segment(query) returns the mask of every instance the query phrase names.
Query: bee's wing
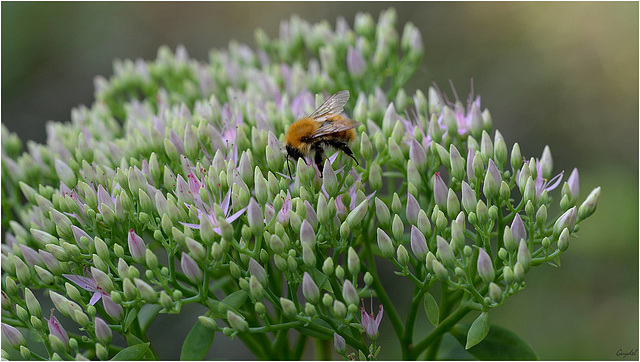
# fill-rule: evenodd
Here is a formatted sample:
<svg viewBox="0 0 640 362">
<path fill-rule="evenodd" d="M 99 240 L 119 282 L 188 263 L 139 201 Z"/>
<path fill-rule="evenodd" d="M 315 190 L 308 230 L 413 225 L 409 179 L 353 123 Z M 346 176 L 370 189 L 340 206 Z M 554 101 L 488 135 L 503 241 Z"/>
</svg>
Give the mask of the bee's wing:
<svg viewBox="0 0 640 362">
<path fill-rule="evenodd" d="M 307 138 L 311 139 L 311 140 L 319 137 L 334 133 L 348 130 L 359 126 L 361 123 L 357 121 L 345 118 L 339 121 L 329 121 L 325 122 L 313 133 Z"/>
<path fill-rule="evenodd" d="M 309 117 L 319 122 L 323 122 L 332 116 L 342 113 L 344 106 L 350 98 L 349 90 L 342 90 L 329 97 L 326 101 L 315 110 Z"/>
</svg>

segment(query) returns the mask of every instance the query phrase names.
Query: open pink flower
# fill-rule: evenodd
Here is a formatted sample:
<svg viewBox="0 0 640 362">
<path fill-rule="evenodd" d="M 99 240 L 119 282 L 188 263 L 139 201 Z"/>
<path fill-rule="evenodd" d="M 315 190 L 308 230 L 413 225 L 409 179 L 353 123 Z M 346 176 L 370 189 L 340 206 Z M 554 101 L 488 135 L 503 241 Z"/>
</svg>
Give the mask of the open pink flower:
<svg viewBox="0 0 640 362">
<path fill-rule="evenodd" d="M 103 296 L 109 296 L 109 293 L 108 293 L 100 287 L 93 277 L 87 277 L 71 274 L 62 274 L 63 276 L 83 289 L 94 293 L 90 300 L 89 304 L 94 305 Z"/>
<path fill-rule="evenodd" d="M 377 338 L 379 332 L 379 328 L 383 315 L 383 307 L 381 304 L 379 307 L 379 311 L 378 315 L 374 317 L 373 306 L 371 306 L 371 313 L 368 315 L 364 307 L 365 306 L 361 307 L 361 324 L 369 338 L 373 340 Z"/>
</svg>

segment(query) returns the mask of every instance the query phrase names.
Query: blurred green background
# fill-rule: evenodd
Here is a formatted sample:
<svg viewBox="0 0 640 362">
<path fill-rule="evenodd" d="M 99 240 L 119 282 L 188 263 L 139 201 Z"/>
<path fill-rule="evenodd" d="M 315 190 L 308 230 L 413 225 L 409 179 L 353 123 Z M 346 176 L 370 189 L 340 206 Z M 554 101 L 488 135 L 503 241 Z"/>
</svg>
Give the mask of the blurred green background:
<svg viewBox="0 0 640 362">
<path fill-rule="evenodd" d="M 601 202 L 595 215 L 584 224 L 558 269 L 544 265 L 527 276 L 528 288 L 491 313 L 492 322 L 508 328 L 527 340 L 544 360 L 619 360 L 616 351 L 638 349 L 639 330 L 638 299 L 638 3 L 300 3 L 2 3 L 2 123 L 25 139 L 45 141 L 45 121 L 69 121 L 71 108 L 80 104 L 92 104 L 94 75 L 110 76 L 113 58 L 154 59 L 158 46 L 184 44 L 192 57 L 206 61 L 208 49 L 224 47 L 232 39 L 254 46 L 253 31 L 260 26 L 272 37 L 278 36 L 279 22 L 294 13 L 313 23 L 325 19 L 334 24 L 337 16 L 343 15 L 352 26 L 356 11 L 367 11 L 376 16 L 391 5 L 397 9 L 400 27 L 409 20 L 420 28 L 426 50 L 423 63 L 406 90 L 425 89 L 434 81 L 445 91 L 451 78 L 463 100 L 467 96 L 471 76 L 484 107 L 490 108 L 495 127 L 501 131 L 509 146 L 519 141 L 523 155 L 539 157 L 545 144 L 551 146 L 556 170 L 570 171 L 575 165 L 580 171 L 582 200 L 594 186 L 602 186 Z M 181 343 L 199 313 L 195 309 L 190 313 L 161 317 L 149 335 L 161 355 L 168 359 L 178 359 Z M 218 335 L 207 358 L 250 359 L 240 342 Z M 386 282 L 398 306 L 406 303 L 413 289 L 392 273 Z M 400 357 L 387 321 L 382 322 L 382 358 L 393 359 Z M 441 349 L 441 358 L 470 358 L 451 338 Z M 421 311 L 417 336 L 425 335 L 430 327 Z"/>
</svg>

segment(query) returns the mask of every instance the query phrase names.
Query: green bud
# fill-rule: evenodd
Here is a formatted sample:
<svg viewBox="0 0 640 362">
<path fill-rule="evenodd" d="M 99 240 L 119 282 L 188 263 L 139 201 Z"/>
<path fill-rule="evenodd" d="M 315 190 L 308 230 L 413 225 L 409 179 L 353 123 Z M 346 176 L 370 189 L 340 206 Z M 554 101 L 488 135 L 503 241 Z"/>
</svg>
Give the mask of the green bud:
<svg viewBox="0 0 640 362">
<path fill-rule="evenodd" d="M 372 189 L 380 189 L 382 186 L 382 171 L 381 167 L 377 162 L 373 162 L 371 165 L 369 172 L 369 177 L 368 182 Z"/>
<path fill-rule="evenodd" d="M 566 251 L 568 249 L 569 243 L 569 231 L 566 227 L 565 229 L 563 229 L 558 239 L 558 249 L 562 252 Z"/>
<path fill-rule="evenodd" d="M 280 298 L 280 303 L 282 307 L 284 313 L 287 317 L 291 319 L 295 319 L 297 315 L 297 310 L 294 303 L 290 300 L 286 298 Z"/>
<path fill-rule="evenodd" d="M 55 170 L 57 174 L 59 179 L 64 182 L 64 184 L 70 188 L 72 188 L 76 186 L 77 179 L 74 171 L 64 162 L 56 158 L 54 162 Z"/>
<path fill-rule="evenodd" d="M 508 285 L 512 284 L 516 282 L 515 276 L 513 271 L 509 266 L 505 266 L 503 269 L 503 276 L 506 283 Z"/>
<path fill-rule="evenodd" d="M 518 143 L 515 143 L 512 148 L 510 161 L 512 168 L 514 172 L 522 167 L 523 161 L 523 160 Z"/>
<path fill-rule="evenodd" d="M 348 269 L 352 276 L 356 276 L 359 274 L 360 270 L 360 260 L 357 253 L 355 251 L 351 246 L 348 251 L 347 264 Z"/>
<path fill-rule="evenodd" d="M 54 283 L 54 276 L 48 271 L 37 265 L 35 265 L 34 268 L 38 276 L 42 282 L 48 285 L 50 285 Z"/>
<path fill-rule="evenodd" d="M 476 210 L 476 215 L 478 219 L 478 223 L 482 225 L 482 224 L 486 224 L 488 222 L 489 218 L 488 210 L 486 204 L 481 200 L 480 199 L 477 203 Z"/>
<path fill-rule="evenodd" d="M 515 279 L 517 282 L 521 282 L 525 280 L 524 279 L 525 270 L 523 266 L 523 265 L 518 262 L 517 261 L 514 267 L 514 275 Z"/>
<path fill-rule="evenodd" d="M 444 238 L 438 235 L 437 238 L 437 253 L 440 259 L 445 266 L 449 267 L 453 267 L 455 264 L 455 256 L 451 247 Z"/>
<path fill-rule="evenodd" d="M 391 240 L 384 230 L 377 228 L 377 243 L 380 250 L 386 259 L 390 259 L 394 257 L 395 249 Z"/>
<path fill-rule="evenodd" d="M 455 218 L 456 216 L 460 211 L 460 203 L 455 193 L 452 189 L 448 189 L 447 204 L 447 210 L 446 210 L 449 217 L 451 219 Z"/>
<path fill-rule="evenodd" d="M 492 282 L 489 285 L 489 296 L 493 302 L 498 303 L 502 300 L 502 291 L 500 287 L 496 284 Z"/>
<path fill-rule="evenodd" d="M 404 225 L 400 217 L 396 214 L 393 219 L 392 228 L 392 233 L 395 239 L 398 241 L 402 240 L 402 237 L 404 233 Z"/>
<path fill-rule="evenodd" d="M 328 308 L 330 307 L 333 302 L 333 299 L 331 295 L 327 293 L 326 292 L 323 296 L 322 301 L 323 305 Z"/>
<path fill-rule="evenodd" d="M 434 273 L 438 279 L 444 282 L 446 282 L 449 278 L 449 273 L 447 269 L 437 260 L 433 259 L 431 263 L 431 269 L 432 267 Z"/>
<path fill-rule="evenodd" d="M 24 297 L 26 304 L 28 310 L 30 314 L 37 317 L 41 317 L 42 313 L 41 307 L 39 302 L 38 301 L 35 296 L 29 288 L 25 288 L 24 293 Z"/>
<path fill-rule="evenodd" d="M 409 261 L 409 256 L 407 251 L 405 247 L 401 244 L 400 244 L 397 249 L 397 259 L 399 263 L 403 266 L 407 265 Z"/>
<path fill-rule="evenodd" d="M 345 304 L 338 300 L 335 300 L 333 304 L 333 312 L 338 318 L 343 319 L 345 318 L 347 311 Z"/>
<path fill-rule="evenodd" d="M 302 251 L 303 261 L 306 266 L 310 267 L 314 267 L 316 262 L 316 258 L 312 248 L 310 244 L 308 243 L 302 243 Z"/>
<path fill-rule="evenodd" d="M 593 214 L 596 210 L 599 199 L 601 187 L 598 187 L 591 191 L 591 192 L 586 199 L 581 205 L 578 210 L 578 214 L 579 220 L 583 220 L 587 218 Z"/>
<path fill-rule="evenodd" d="M 341 265 L 337 265 L 335 269 L 335 274 L 338 279 L 343 280 L 344 278 L 345 272 Z"/>
</svg>

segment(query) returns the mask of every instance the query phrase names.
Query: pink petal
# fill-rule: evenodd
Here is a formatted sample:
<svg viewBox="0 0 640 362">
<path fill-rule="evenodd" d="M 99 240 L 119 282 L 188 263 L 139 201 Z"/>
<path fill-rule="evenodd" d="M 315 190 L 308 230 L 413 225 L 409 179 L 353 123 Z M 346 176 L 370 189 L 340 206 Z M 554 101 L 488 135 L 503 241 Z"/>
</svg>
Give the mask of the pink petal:
<svg viewBox="0 0 640 362">
<path fill-rule="evenodd" d="M 97 301 L 99 301 L 102 295 L 103 294 L 99 291 L 96 291 L 91 298 L 89 303 L 90 305 L 94 305 Z"/>
<path fill-rule="evenodd" d="M 77 285 L 81 287 L 83 289 L 88 291 L 92 291 L 92 292 L 97 290 L 97 286 L 96 282 L 92 278 L 86 277 L 70 274 L 62 274 L 64 277 L 73 282 Z"/>
</svg>

